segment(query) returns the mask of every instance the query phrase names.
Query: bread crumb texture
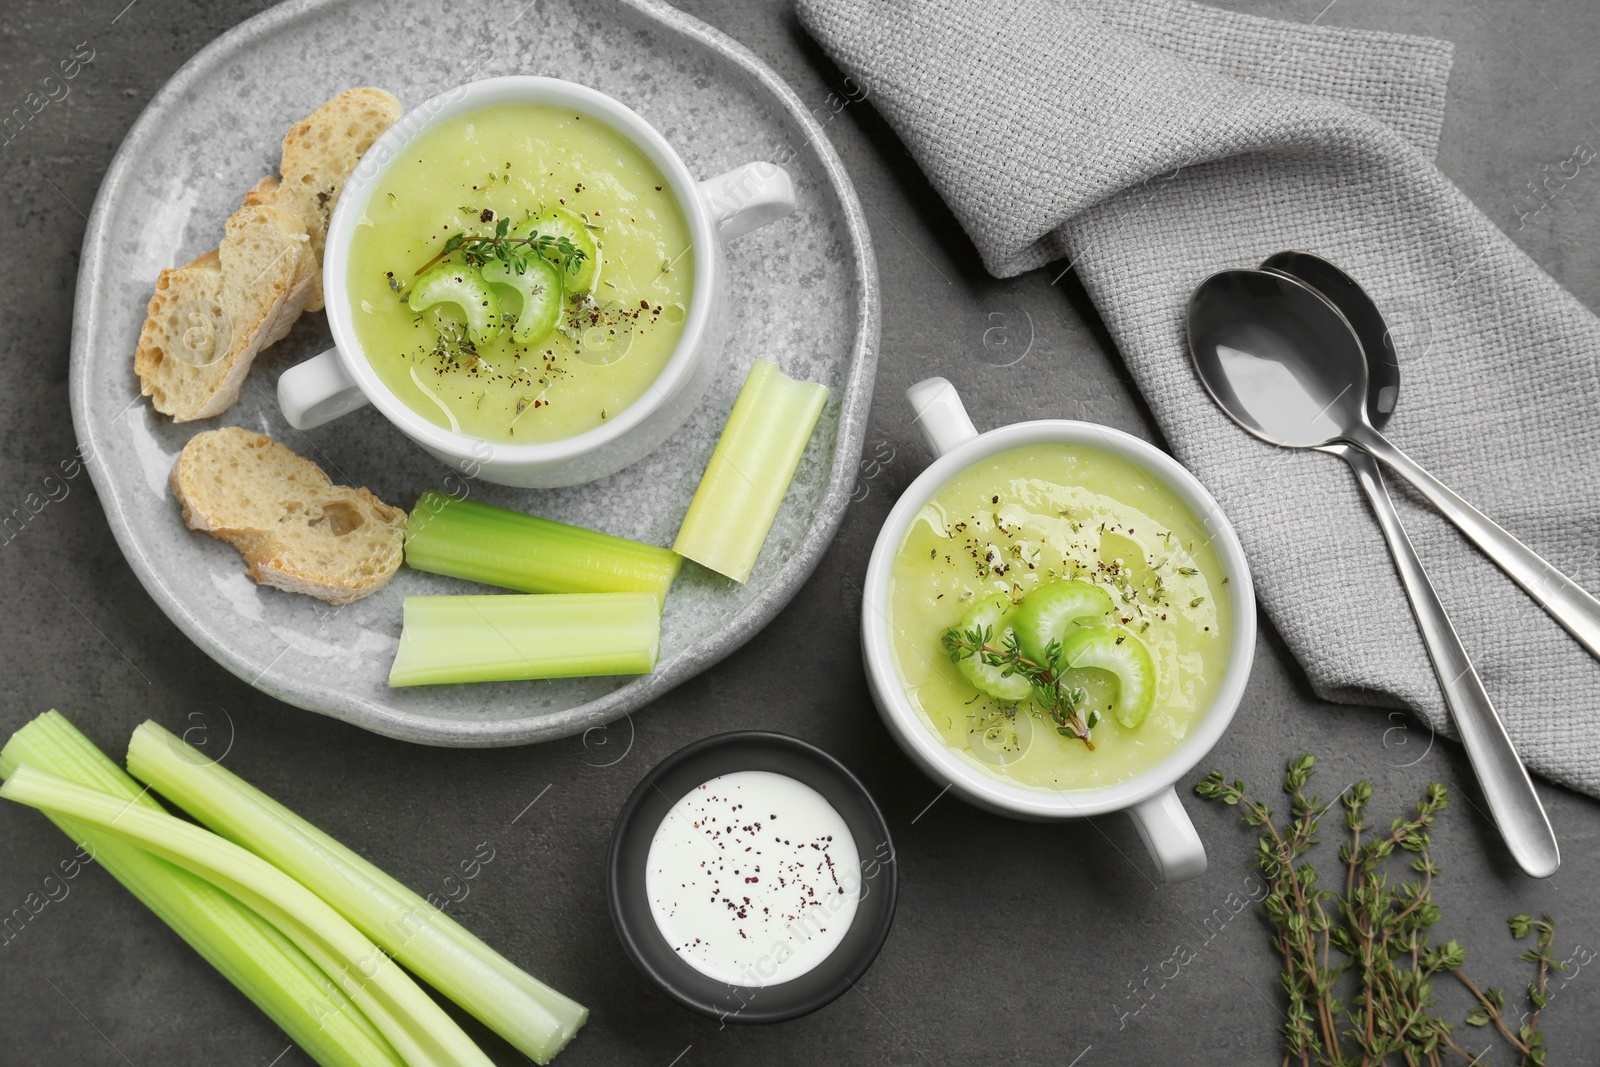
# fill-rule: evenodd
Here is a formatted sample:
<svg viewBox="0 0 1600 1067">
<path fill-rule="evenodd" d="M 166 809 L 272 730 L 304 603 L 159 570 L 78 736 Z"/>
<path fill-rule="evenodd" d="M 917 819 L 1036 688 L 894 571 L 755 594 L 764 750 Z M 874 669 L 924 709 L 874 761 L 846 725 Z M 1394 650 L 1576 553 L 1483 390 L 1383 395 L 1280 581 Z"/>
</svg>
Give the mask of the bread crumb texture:
<svg viewBox="0 0 1600 1067">
<path fill-rule="evenodd" d="M 231 543 L 245 557 L 249 575 L 261 584 L 343 605 L 372 594 L 390 579 L 402 562 L 406 512 L 384 503 L 366 489 L 338 486 L 314 463 L 266 435 L 235 427 L 197 433 L 186 445 L 173 468 L 169 481 L 187 526 Z"/>
</svg>

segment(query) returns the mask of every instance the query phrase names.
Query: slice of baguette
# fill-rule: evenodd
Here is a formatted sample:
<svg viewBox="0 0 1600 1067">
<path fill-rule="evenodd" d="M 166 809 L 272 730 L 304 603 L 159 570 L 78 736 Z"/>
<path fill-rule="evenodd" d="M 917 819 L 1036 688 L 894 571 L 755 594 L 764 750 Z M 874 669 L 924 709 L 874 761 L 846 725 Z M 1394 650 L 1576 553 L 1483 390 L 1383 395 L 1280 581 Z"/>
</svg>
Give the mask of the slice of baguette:
<svg viewBox="0 0 1600 1067">
<path fill-rule="evenodd" d="M 307 311 L 323 307 L 320 270 L 330 216 L 338 198 L 361 156 L 402 115 L 401 103 L 392 95 L 375 87 L 348 90 L 324 104 L 291 128 L 283 141 L 279 180 L 264 179 L 246 195 L 246 202 L 272 202 L 296 211 L 311 238 L 315 272 Z"/>
<path fill-rule="evenodd" d="M 261 584 L 343 605 L 371 594 L 388 582 L 402 562 L 406 512 L 383 503 L 366 489 L 336 486 L 316 464 L 269 437 L 234 426 L 196 434 L 183 449 L 170 475 L 170 487 L 181 506 L 185 525 L 229 542 L 241 552 L 249 565 L 248 574 Z"/>
<path fill-rule="evenodd" d="M 220 247 L 181 268 L 163 270 L 150 303 L 133 361 L 143 395 L 152 396 L 156 409 L 181 422 L 216 416 L 234 403 L 253 360 L 262 347 L 281 336 L 296 281 L 310 252 L 310 242 L 297 216 L 281 207 L 267 204 L 243 208 L 228 219 Z"/>
<path fill-rule="evenodd" d="M 143 395 L 153 396 L 156 409 L 180 422 L 217 416 L 235 402 L 256 353 L 286 336 L 302 312 L 322 308 L 321 264 L 331 209 L 362 154 L 402 113 L 397 99 L 380 89 L 361 88 L 342 93 L 293 126 L 283 142 L 282 178 L 264 177 L 245 194 L 241 208 L 228 221 L 222 246 L 184 267 L 162 271 L 148 309 L 134 361 Z"/>
</svg>

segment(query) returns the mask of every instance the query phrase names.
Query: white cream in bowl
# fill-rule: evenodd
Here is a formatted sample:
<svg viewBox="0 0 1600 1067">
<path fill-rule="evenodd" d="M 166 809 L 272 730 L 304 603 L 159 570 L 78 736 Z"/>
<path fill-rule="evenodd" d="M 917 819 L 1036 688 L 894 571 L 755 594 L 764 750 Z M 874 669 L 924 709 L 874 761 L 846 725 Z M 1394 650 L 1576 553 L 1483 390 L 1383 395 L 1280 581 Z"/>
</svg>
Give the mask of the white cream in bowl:
<svg viewBox="0 0 1600 1067">
<path fill-rule="evenodd" d="M 760 987 L 790 981 L 818 966 L 839 946 L 855 917 L 861 888 L 859 854 L 845 820 L 819 792 L 794 778 L 768 771 L 739 771 L 712 778 L 689 792 L 674 805 L 653 836 L 646 865 L 646 889 L 651 913 L 662 934 L 680 958 L 705 976 L 734 985 Z"/>
</svg>

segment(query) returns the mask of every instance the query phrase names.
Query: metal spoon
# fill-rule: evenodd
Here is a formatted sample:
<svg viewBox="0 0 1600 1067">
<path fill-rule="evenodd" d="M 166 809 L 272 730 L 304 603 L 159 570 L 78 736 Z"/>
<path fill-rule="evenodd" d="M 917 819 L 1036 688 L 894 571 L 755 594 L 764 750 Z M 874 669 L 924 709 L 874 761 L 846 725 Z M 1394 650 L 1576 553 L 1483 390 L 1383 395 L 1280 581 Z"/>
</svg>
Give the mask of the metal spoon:
<svg viewBox="0 0 1600 1067">
<path fill-rule="evenodd" d="M 1189 348 L 1202 381 L 1223 410 L 1250 433 L 1283 447 L 1308 448 L 1345 441 L 1371 454 L 1406 479 L 1595 656 L 1600 659 L 1600 602 L 1444 485 L 1378 432 L 1368 419 L 1365 400 L 1369 378 L 1363 348 L 1345 317 L 1314 288 L 1295 278 L 1264 270 L 1229 270 L 1208 277 L 1191 296 L 1188 316 Z"/>
<path fill-rule="evenodd" d="M 1382 478 L 1378 464 L 1369 454 L 1342 441 L 1317 447 L 1347 460 L 1366 494 L 1392 552 L 1446 702 L 1457 725 L 1496 822 L 1517 864 L 1533 877 L 1549 877 L 1560 865 L 1559 847 L 1538 796 L 1403 527 Z M 1398 361 L 1383 318 L 1367 293 L 1339 267 L 1308 253 L 1283 251 L 1262 262 L 1262 269 L 1291 275 L 1312 286 L 1344 315 L 1360 339 L 1369 370 L 1365 404 L 1370 421 L 1379 431 L 1387 423 L 1398 396 L 1400 381 Z"/>
</svg>

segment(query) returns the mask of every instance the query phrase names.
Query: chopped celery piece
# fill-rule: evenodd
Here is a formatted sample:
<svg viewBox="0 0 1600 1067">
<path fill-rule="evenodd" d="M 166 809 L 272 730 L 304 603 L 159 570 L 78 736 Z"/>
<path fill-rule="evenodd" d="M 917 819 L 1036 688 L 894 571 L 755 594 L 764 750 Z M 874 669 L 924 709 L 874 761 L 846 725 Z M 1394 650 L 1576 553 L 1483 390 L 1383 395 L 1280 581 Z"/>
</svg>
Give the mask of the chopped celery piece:
<svg viewBox="0 0 1600 1067">
<path fill-rule="evenodd" d="M 404 600 L 402 636 L 388 682 L 393 686 L 637 674 L 653 671 L 659 651 L 660 613 L 654 593 L 595 593 L 522 595 L 412 596 Z"/>
<path fill-rule="evenodd" d="M 956 663 L 957 670 L 981 693 L 1005 702 L 1013 703 L 1025 700 L 1032 692 L 1032 683 L 1020 673 L 1008 673 L 1006 668 L 988 663 L 979 653 L 961 658 Z M 977 633 L 988 646 L 998 650 L 1005 646 L 1008 635 L 1014 634 L 1016 611 L 1008 595 L 999 593 L 977 601 L 960 620 L 959 627 L 962 634 Z"/>
<path fill-rule="evenodd" d="M 480 269 L 485 281 L 510 288 L 521 297 L 511 338 L 518 343 L 531 344 L 543 338 L 556 324 L 560 311 L 563 292 L 561 278 L 557 268 L 540 256 L 529 256 L 515 264 L 502 260 L 491 260 Z"/>
<path fill-rule="evenodd" d="M 90 851 L 96 861 L 284 1030 L 300 1049 L 323 1067 L 403 1067 L 404 1062 L 347 994 L 271 923 L 204 879 L 129 842 L 75 820 L 51 814 L 50 819 L 72 839 Z M 116 796 L 118 801 L 160 811 L 156 801 L 58 712 L 50 710 L 19 729 L 0 751 L 0 777 L 9 777 L 19 764 L 31 765 Z"/>
<path fill-rule="evenodd" d="M 380 949 L 313 892 L 264 859 L 201 827 L 23 763 L 0 786 L 0 796 L 111 833 L 203 878 L 257 912 L 303 950 L 326 973 L 334 977 L 410 1067 L 494 1066 L 448 1014 Z"/>
<path fill-rule="evenodd" d="M 539 1063 L 547 1063 L 573 1036 L 587 1018 L 587 1009 L 526 974 L 416 893 L 264 793 L 201 754 L 151 721 L 135 730 L 127 754 L 131 772 L 219 835 L 271 861 L 321 897 L 402 963 Z"/>
<path fill-rule="evenodd" d="M 1040 666 L 1050 667 L 1048 655 L 1050 643 L 1063 641 L 1079 619 L 1094 618 L 1109 614 L 1114 606 L 1111 596 L 1102 588 L 1081 580 L 1054 580 L 1041 585 L 1028 592 L 1019 604 L 1012 620 L 1022 654 Z"/>
<path fill-rule="evenodd" d="M 476 344 L 486 344 L 498 337 L 502 327 L 500 303 L 498 299 L 477 268 L 450 262 L 440 262 L 426 271 L 414 282 L 408 302 L 410 308 L 419 313 L 442 304 L 452 304 L 458 307 L 464 317 L 471 340 Z"/>
<path fill-rule="evenodd" d="M 573 213 L 561 208 L 555 208 L 523 221 L 511 229 L 511 237 L 537 239 L 536 250 L 560 272 L 563 290 L 570 294 L 579 294 L 592 289 L 598 279 L 602 258 L 601 251 L 583 220 Z M 580 254 L 570 260 L 560 243 L 563 238 L 569 243 L 569 248 Z"/>
<path fill-rule="evenodd" d="M 1133 728 L 1143 721 L 1153 706 L 1157 682 L 1155 667 L 1147 649 L 1141 640 L 1129 630 L 1119 626 L 1081 627 L 1067 636 L 1062 644 L 1061 661 L 1071 670 L 1097 670 L 1113 676 L 1118 684 L 1113 710 L 1116 718 L 1124 727 Z"/>
<path fill-rule="evenodd" d="M 581 593 L 648 592 L 657 596 L 659 608 L 681 567 L 682 558 L 670 550 L 473 501 L 460 500 L 430 489 L 419 498 L 409 520 L 405 540 L 405 560 L 412 568 L 530 593 Z"/>
<path fill-rule="evenodd" d="M 757 359 L 750 370 L 682 524 L 673 548 L 677 553 L 742 583 L 750 574 L 828 396 L 826 386 L 788 379 L 773 362 Z"/>
</svg>

